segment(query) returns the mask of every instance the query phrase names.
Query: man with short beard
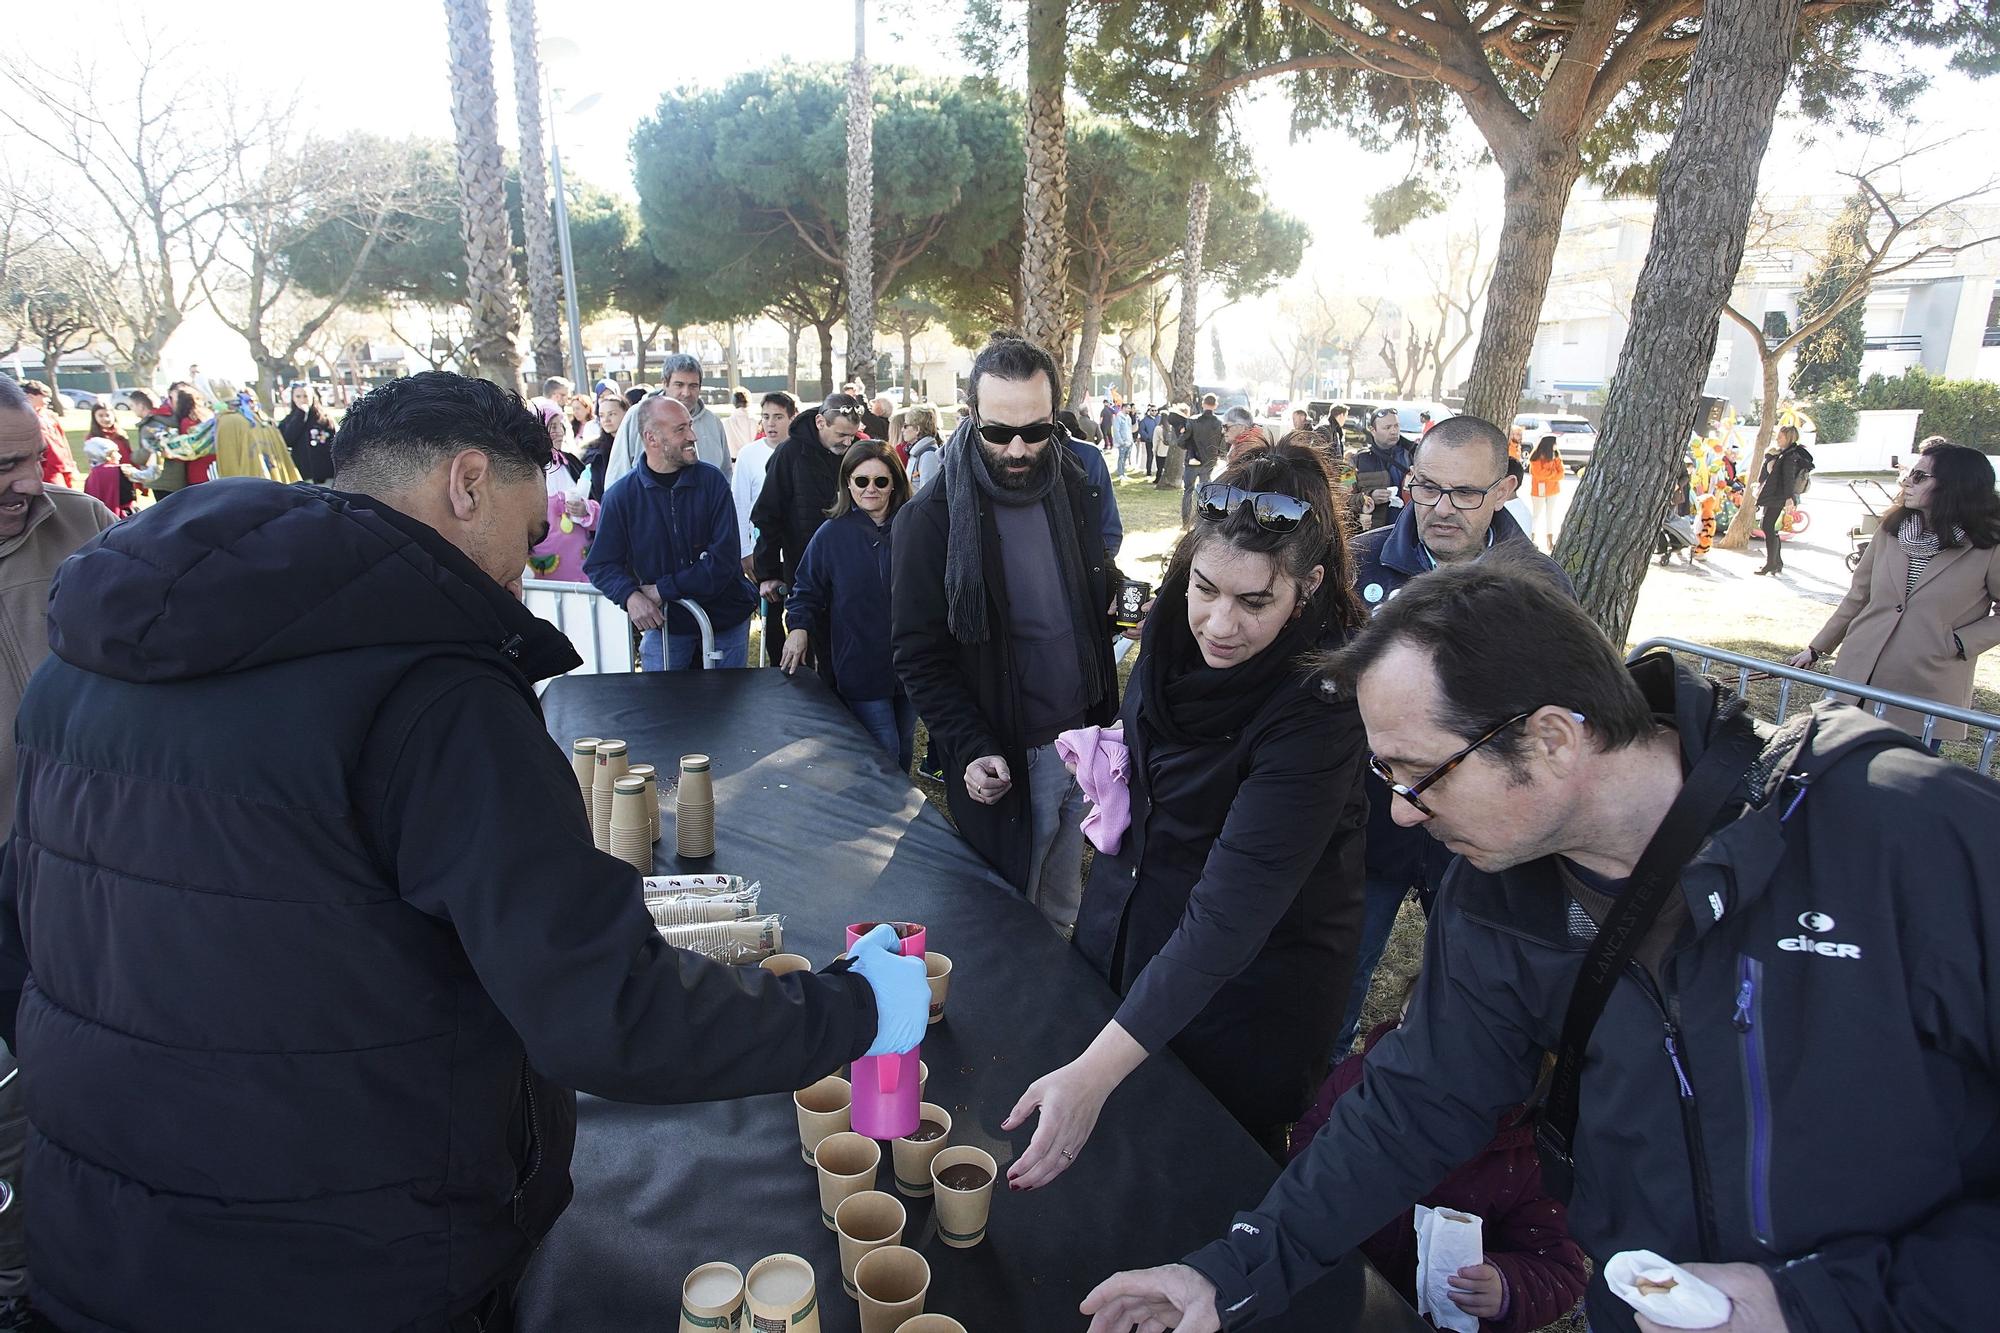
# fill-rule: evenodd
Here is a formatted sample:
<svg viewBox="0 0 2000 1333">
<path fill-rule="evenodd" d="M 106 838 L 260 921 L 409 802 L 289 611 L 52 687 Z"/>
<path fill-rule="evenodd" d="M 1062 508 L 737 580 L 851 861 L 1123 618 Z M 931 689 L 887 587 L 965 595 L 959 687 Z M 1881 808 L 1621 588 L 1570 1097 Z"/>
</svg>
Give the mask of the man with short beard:
<svg viewBox="0 0 2000 1333">
<path fill-rule="evenodd" d="M 663 368 L 665 376 L 661 392 L 682 404 L 693 424 L 696 439 L 689 462 L 700 460 L 718 468 L 727 479 L 732 473 L 732 460 L 721 418 L 708 411 L 701 398 L 702 372 L 700 361 L 691 354 L 677 353 L 667 356 Z M 605 481 L 606 489 L 635 467 L 645 455 L 645 446 L 638 432 L 637 413 L 631 413 L 620 428 L 609 455 Z"/>
<path fill-rule="evenodd" d="M 1046 350 L 1020 339 L 1001 335 L 978 354 L 970 375 L 970 415 L 946 447 L 941 482 L 929 485 L 898 514 L 892 585 L 893 651 L 898 674 L 929 730 L 934 757 L 941 753 L 949 808 L 961 835 L 1060 929 L 1073 929 L 1081 896 L 1083 797 L 1053 744 L 1063 730 L 1112 723 L 1118 709 L 1110 611 L 1122 577 L 1105 554 L 1102 532 L 1082 467 L 1060 443 L 1055 421 L 1060 386 L 1057 368 Z"/>
</svg>

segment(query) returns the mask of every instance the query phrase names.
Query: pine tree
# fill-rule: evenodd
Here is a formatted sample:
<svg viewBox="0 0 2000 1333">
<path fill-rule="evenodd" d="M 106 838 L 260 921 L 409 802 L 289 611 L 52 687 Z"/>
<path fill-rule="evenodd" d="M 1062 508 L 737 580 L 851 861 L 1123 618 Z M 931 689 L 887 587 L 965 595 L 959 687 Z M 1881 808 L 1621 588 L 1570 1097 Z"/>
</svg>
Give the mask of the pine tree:
<svg viewBox="0 0 2000 1333">
<path fill-rule="evenodd" d="M 1805 323 L 1848 294 L 1867 263 L 1866 249 L 1867 229 L 1873 214 L 1868 198 L 1861 192 L 1851 196 L 1829 232 L 1825 253 L 1800 292 L 1800 321 Z M 1851 386 L 1858 380 L 1864 347 L 1863 316 L 1865 301 L 1854 301 L 1831 324 L 1800 342 L 1791 383 L 1794 398 L 1813 398 L 1840 382 Z"/>
</svg>

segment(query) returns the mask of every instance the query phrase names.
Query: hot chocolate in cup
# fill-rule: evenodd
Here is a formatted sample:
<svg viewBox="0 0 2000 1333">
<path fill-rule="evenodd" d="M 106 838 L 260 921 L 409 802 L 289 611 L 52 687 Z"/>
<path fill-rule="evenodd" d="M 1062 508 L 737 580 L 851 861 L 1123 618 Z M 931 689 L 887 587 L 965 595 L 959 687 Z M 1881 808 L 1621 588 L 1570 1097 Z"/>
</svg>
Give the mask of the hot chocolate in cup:
<svg viewBox="0 0 2000 1333">
<path fill-rule="evenodd" d="M 925 1102 L 920 1105 L 920 1122 L 916 1133 L 891 1142 L 892 1163 L 897 1191 L 909 1197 L 930 1197 L 933 1192 L 931 1165 L 936 1156 L 947 1147 L 953 1120 L 943 1107 Z"/>
<path fill-rule="evenodd" d="M 931 1170 L 939 1237 L 947 1246 L 964 1249 L 978 1245 L 985 1236 L 998 1167 L 991 1155 L 975 1146 L 947 1147 L 933 1159 Z"/>
</svg>

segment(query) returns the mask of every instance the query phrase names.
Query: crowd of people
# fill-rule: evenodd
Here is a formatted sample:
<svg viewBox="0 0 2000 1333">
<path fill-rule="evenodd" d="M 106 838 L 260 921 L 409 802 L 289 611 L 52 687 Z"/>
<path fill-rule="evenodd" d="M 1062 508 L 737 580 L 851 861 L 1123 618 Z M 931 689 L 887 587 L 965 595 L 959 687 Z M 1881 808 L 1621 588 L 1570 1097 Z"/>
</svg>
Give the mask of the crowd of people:
<svg viewBox="0 0 2000 1333">
<path fill-rule="evenodd" d="M 1540 544 L 1561 455 L 1470 415 L 1403 428 L 1395 408 L 1371 411 L 1349 451 L 1343 410 L 1270 431 L 1242 409 L 1107 403 L 1092 432 L 1063 408 L 1061 372 L 1045 348 L 1000 334 L 976 355 L 958 419 L 844 388 L 804 406 L 783 392 L 709 411 L 694 358 L 671 359 L 655 392 L 549 379 L 532 399 L 442 372 L 385 384 L 333 422 L 304 385 L 279 429 L 307 486 L 204 476 L 156 444 L 196 429 L 203 406 L 180 385 L 126 437 L 94 419 L 83 480 L 29 391 L 0 382 L 0 615 L 20 750 L 6 749 L 11 836 L 0 864 L 0 1029 L 35 1092 L 26 1131 L 18 1082 L 0 1072 L 0 1179 L 28 1179 L 0 1234 L 0 1299 L 33 1298 L 60 1327 L 505 1327 L 526 1258 L 566 1203 L 575 1091 L 646 1103 L 798 1089 L 856 1056 L 909 1050 L 930 1005 L 921 965 L 872 935 L 824 972 L 741 975 L 665 947 L 640 904 L 631 868 L 593 848 L 567 758 L 544 733 L 532 684 L 578 664 L 569 642 L 518 601 L 523 576 L 585 583 L 626 613 L 645 670 L 749 666 L 753 616 L 771 667 L 815 671 L 905 774 L 920 718 L 957 833 L 1107 980 L 1118 1010 L 1083 1051 L 1052 1051 L 1001 1125 L 1028 1138 L 1006 1173 L 1013 1189 L 1059 1189 L 1125 1079 L 1170 1050 L 1284 1169 L 1265 1201 L 1183 1262 L 1108 1278 L 1082 1305 L 1094 1330 L 1235 1328 L 1271 1314 L 1357 1245 L 1413 1295 L 1417 1204 L 1480 1212 L 1486 1253 L 1449 1275 L 1451 1300 L 1490 1333 L 1527 1333 L 1585 1300 L 1593 1328 L 1655 1330 L 1602 1280 L 1613 1253 L 1656 1249 L 1735 1301 L 1729 1333 L 1980 1323 L 2000 1189 L 2000 880 L 1987 847 L 2000 790 L 1856 708 L 1816 707 L 1773 731 L 1718 686 L 1656 654 L 1627 666 Z M 2000 634 L 2000 504 L 1983 454 L 1929 441 L 1846 600 L 1798 661 L 1840 650 L 1841 675 L 1951 700 Z M 1124 622 L 1116 478 L 1181 450 L 1183 533 L 1135 621 Z M 1413 897 L 1426 920 L 1424 964 L 1399 1018 L 1361 1033 L 1362 1005 L 1398 915 Z M 1811 468 L 1788 440 L 1765 477 L 1776 496 Z M 140 489 L 195 492 L 120 523 Z M 702 664 L 690 601 L 707 616 L 718 661 Z M 1139 641 L 1124 684 L 1113 647 Z"/>
</svg>

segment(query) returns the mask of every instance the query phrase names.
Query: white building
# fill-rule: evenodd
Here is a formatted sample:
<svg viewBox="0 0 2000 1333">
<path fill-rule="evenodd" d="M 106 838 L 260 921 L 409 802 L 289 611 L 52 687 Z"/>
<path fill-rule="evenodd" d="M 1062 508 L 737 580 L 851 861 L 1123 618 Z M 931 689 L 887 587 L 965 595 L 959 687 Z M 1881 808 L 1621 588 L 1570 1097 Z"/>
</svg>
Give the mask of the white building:
<svg viewBox="0 0 2000 1333">
<path fill-rule="evenodd" d="M 1528 372 L 1528 396 L 1577 403 L 1607 390 L 1629 327 L 1631 302 L 1650 242 L 1655 206 L 1649 201 L 1578 199 L 1574 202 L 1560 242 Z M 1861 374 L 1897 375 L 1914 365 L 1951 378 L 2000 379 L 2000 328 L 1988 327 L 2000 273 L 2000 244 L 1926 259 L 1876 282 L 1864 305 L 1865 350 Z M 1800 289 L 1819 258 L 1812 239 L 1758 246 L 1747 253 L 1730 303 L 1772 333 L 1797 326 Z M 1741 411 L 1761 400 L 1761 364 L 1750 334 L 1732 319 L 1723 317 L 1705 394 L 1729 400 Z M 1968 219 L 1972 235 L 2000 232 L 2000 212 Z"/>
</svg>

